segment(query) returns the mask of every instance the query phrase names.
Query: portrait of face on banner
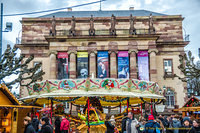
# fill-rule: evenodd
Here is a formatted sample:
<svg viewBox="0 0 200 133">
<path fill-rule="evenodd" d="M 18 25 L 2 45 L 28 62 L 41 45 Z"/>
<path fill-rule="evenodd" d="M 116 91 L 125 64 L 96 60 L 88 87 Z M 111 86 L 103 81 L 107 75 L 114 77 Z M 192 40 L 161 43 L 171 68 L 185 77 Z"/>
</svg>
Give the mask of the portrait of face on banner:
<svg viewBox="0 0 200 133">
<path fill-rule="evenodd" d="M 139 80 L 144 80 L 149 81 L 149 62 L 148 51 L 139 51 L 138 54 L 138 66 L 139 76 Z"/>
<path fill-rule="evenodd" d="M 88 78 L 88 52 L 77 52 L 77 64 L 78 78 Z"/>
<path fill-rule="evenodd" d="M 108 78 L 109 76 L 109 67 L 108 63 L 109 65 L 108 58 L 108 51 L 99 51 L 97 55 L 97 59 L 98 65 L 97 63 L 98 67 L 98 72 L 97 77 L 100 78 Z"/>
<path fill-rule="evenodd" d="M 128 51 L 119 51 L 118 54 L 118 78 L 129 78 L 129 60 Z"/>
<path fill-rule="evenodd" d="M 68 53 L 66 52 L 58 52 L 57 59 L 58 57 L 58 79 L 68 79 L 68 70 L 69 72 L 68 67 L 69 66 L 68 59 Z"/>
</svg>

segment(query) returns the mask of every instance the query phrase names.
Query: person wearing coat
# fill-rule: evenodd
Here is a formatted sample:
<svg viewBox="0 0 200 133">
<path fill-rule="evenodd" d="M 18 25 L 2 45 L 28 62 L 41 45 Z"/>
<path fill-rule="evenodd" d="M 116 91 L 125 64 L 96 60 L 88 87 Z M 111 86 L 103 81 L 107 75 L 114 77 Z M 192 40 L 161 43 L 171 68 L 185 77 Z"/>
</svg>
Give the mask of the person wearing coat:
<svg viewBox="0 0 200 133">
<path fill-rule="evenodd" d="M 126 122 L 128 118 L 127 115 L 127 113 L 124 113 L 124 116 L 122 120 L 122 128 L 121 126 L 122 130 L 122 133 L 125 133 L 126 129 Z"/>
<path fill-rule="evenodd" d="M 55 125 L 55 133 L 61 133 L 60 129 L 61 121 L 59 115 L 57 118 L 56 116 Z"/>
<path fill-rule="evenodd" d="M 176 115 L 172 120 L 173 133 L 179 133 L 179 128 L 181 128 L 181 123 L 178 116 Z"/>
<path fill-rule="evenodd" d="M 197 119 L 193 120 L 193 124 L 191 125 L 193 125 L 191 131 L 190 129 L 189 133 L 200 133 L 200 127 L 197 120 L 195 120 Z"/>
<path fill-rule="evenodd" d="M 157 128 L 159 132 L 161 131 L 159 129 L 161 128 L 159 124 L 159 122 L 158 124 L 155 120 L 154 122 L 154 116 L 153 115 L 149 115 L 148 120 L 148 121 L 145 125 L 145 133 L 156 133 L 157 132 L 156 129 Z"/>
<path fill-rule="evenodd" d="M 126 133 L 138 133 L 136 126 L 137 126 L 139 122 L 138 123 L 137 119 L 135 119 L 132 112 L 129 112 L 128 114 L 128 118 L 126 122 Z"/>
<path fill-rule="evenodd" d="M 39 127 L 39 122 L 37 114 L 33 119 L 32 122 L 32 124 L 36 132 L 37 133 L 38 133 Z"/>
<path fill-rule="evenodd" d="M 36 133 L 36 132 L 34 128 L 31 123 L 31 118 L 27 116 L 24 118 L 24 122 L 25 128 L 24 133 Z"/>
<path fill-rule="evenodd" d="M 62 116 L 62 119 L 60 129 L 61 133 L 68 133 L 69 127 L 69 121 L 64 117 L 66 116 Z"/>
<path fill-rule="evenodd" d="M 113 124 L 113 122 L 112 118 L 110 122 L 109 117 L 110 116 L 106 116 L 105 127 L 106 125 L 107 129 L 106 133 L 114 133 L 115 131 L 114 132 L 115 127 L 116 126 L 110 123 L 112 122 Z"/>
<path fill-rule="evenodd" d="M 41 119 L 41 123 L 42 125 L 40 133 L 53 133 L 53 129 L 49 122 L 49 118 L 48 117 L 44 117 Z"/>
<path fill-rule="evenodd" d="M 189 133 L 189 132 L 191 129 L 190 123 L 190 119 L 187 117 L 186 116 L 183 120 L 183 124 L 181 128 L 181 130 L 179 130 L 179 133 Z"/>
</svg>

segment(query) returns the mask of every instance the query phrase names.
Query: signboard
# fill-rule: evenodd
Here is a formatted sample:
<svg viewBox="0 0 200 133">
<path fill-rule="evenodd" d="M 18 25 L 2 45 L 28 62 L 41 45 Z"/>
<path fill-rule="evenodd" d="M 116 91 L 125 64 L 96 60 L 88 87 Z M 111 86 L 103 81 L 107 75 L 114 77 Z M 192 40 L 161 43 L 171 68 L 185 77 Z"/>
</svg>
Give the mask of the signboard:
<svg viewBox="0 0 200 133">
<path fill-rule="evenodd" d="M 119 51 L 118 54 L 118 78 L 129 78 L 129 60 L 128 51 Z"/>
<path fill-rule="evenodd" d="M 69 67 L 68 60 L 68 53 L 66 52 L 58 52 L 57 59 L 58 57 L 58 79 L 68 79 L 68 74 L 69 70 L 67 69 L 69 68 L 68 65 Z"/>
<path fill-rule="evenodd" d="M 156 107 L 156 112 L 160 112 L 158 113 L 164 112 L 165 106 L 166 105 L 158 105 L 154 106 Z"/>
<path fill-rule="evenodd" d="M 88 76 L 88 52 L 77 52 L 77 66 L 78 78 L 87 78 Z"/>
<path fill-rule="evenodd" d="M 149 81 L 149 62 L 148 51 L 139 51 L 138 54 L 138 69 L 139 73 L 138 71 L 139 75 L 139 80 L 144 80 Z"/>
<path fill-rule="evenodd" d="M 109 64 L 108 60 L 109 62 L 108 55 L 108 51 L 99 51 L 97 54 L 97 59 L 98 65 L 97 63 L 98 68 L 97 77 L 100 78 L 108 78 L 109 76 L 109 65 L 107 64 Z"/>
</svg>

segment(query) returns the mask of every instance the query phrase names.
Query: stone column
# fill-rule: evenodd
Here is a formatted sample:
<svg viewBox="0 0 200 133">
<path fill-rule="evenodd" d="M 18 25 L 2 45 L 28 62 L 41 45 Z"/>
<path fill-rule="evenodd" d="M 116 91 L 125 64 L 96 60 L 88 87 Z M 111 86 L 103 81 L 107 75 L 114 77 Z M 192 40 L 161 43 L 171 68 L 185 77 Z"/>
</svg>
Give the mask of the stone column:
<svg viewBox="0 0 200 133">
<path fill-rule="evenodd" d="M 130 78 L 133 79 L 137 79 L 137 61 L 136 57 L 137 59 L 136 54 L 139 52 L 136 50 L 129 50 L 130 55 L 129 53 L 130 57 Z"/>
<path fill-rule="evenodd" d="M 110 51 L 110 78 L 117 78 L 117 63 L 116 52 L 114 51 Z"/>
<path fill-rule="evenodd" d="M 56 79 L 57 75 L 55 74 L 57 74 L 56 63 L 56 59 L 57 51 L 50 51 L 50 79 Z"/>
<path fill-rule="evenodd" d="M 156 57 L 156 53 L 159 51 L 156 49 L 151 49 L 147 52 L 149 52 L 150 66 L 150 81 L 158 82 L 157 81 L 157 68 Z"/>
<path fill-rule="evenodd" d="M 90 58 L 89 62 L 90 60 L 89 64 L 90 62 L 89 67 L 89 74 L 90 74 L 89 76 L 91 79 L 93 74 L 94 78 L 96 78 L 97 68 L 96 70 L 97 66 L 96 68 L 97 61 L 96 63 L 96 57 L 97 51 L 91 51 L 89 55 L 89 60 Z"/>
<path fill-rule="evenodd" d="M 69 78 L 71 79 L 75 79 L 76 77 L 76 51 L 68 51 L 69 57 L 70 55 L 69 64 L 70 64 L 69 69 Z"/>
</svg>

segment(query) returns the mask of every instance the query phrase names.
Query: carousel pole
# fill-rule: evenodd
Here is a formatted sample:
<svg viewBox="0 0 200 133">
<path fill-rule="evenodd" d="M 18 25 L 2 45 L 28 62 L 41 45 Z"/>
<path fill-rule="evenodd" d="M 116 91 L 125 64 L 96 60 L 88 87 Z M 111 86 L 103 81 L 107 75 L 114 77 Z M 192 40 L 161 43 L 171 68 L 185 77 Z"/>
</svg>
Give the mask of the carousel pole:
<svg viewBox="0 0 200 133">
<path fill-rule="evenodd" d="M 129 98 L 127 98 L 127 115 L 129 112 L 128 110 L 129 106 Z"/>
<path fill-rule="evenodd" d="M 152 102 L 152 98 L 151 100 L 151 115 L 153 115 L 153 109 Z"/>
<path fill-rule="evenodd" d="M 141 105 L 141 116 L 143 116 L 142 107 L 142 102 Z"/>
<path fill-rule="evenodd" d="M 53 108 L 53 100 L 51 98 L 51 122 L 52 124 L 52 120 Z"/>
<path fill-rule="evenodd" d="M 87 112 L 88 110 L 87 114 L 88 112 L 88 133 L 90 132 L 89 117 L 89 113 L 90 105 L 89 96 L 87 100 L 88 107 Z"/>
<path fill-rule="evenodd" d="M 120 114 L 121 112 L 121 101 L 120 103 Z"/>
</svg>

